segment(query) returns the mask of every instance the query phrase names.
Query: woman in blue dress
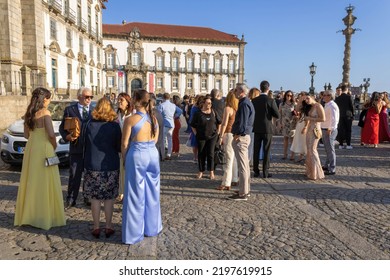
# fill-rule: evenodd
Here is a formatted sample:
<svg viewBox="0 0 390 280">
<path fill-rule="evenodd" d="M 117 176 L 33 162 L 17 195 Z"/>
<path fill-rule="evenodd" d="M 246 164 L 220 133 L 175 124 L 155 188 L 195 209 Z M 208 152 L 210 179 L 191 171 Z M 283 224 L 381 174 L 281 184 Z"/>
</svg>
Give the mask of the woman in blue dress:
<svg viewBox="0 0 390 280">
<path fill-rule="evenodd" d="M 134 244 L 143 240 L 145 236 L 156 236 L 162 231 L 162 224 L 160 204 L 160 175 L 159 154 L 155 145 L 157 141 L 159 132 L 157 123 L 151 103 L 151 99 L 149 94 L 146 90 L 140 89 L 134 92 L 134 105 L 137 112 L 125 120 L 122 138 L 122 155 L 124 159 L 125 169 L 125 185 L 122 218 L 122 242 L 126 244 Z"/>
</svg>

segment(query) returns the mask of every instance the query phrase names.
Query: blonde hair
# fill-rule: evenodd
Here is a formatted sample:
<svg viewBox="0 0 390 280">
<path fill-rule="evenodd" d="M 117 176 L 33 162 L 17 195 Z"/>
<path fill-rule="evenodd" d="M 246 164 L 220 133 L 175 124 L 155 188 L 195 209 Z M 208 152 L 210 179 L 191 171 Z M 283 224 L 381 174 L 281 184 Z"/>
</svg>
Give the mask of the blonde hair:
<svg viewBox="0 0 390 280">
<path fill-rule="evenodd" d="M 226 98 L 226 106 L 233 108 L 236 112 L 238 108 L 238 106 L 239 101 L 236 97 L 235 94 L 235 90 L 233 89 L 231 90 L 230 90 Z"/>
<path fill-rule="evenodd" d="M 103 97 L 104 98 L 99 99 L 96 106 L 93 111 L 92 114 L 92 118 L 96 120 L 109 122 L 113 121 L 117 119 L 117 115 L 112 107 L 111 103 L 107 98 Z"/>
<path fill-rule="evenodd" d="M 248 98 L 252 100 L 254 98 L 260 95 L 261 92 L 260 91 L 258 88 L 255 87 L 250 89 L 248 94 Z"/>
</svg>

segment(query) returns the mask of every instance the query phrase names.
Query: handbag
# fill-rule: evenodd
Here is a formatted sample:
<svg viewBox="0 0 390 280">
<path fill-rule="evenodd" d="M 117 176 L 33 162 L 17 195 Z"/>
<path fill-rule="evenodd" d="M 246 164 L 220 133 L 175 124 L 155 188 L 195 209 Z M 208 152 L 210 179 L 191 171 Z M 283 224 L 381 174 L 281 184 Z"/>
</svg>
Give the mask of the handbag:
<svg viewBox="0 0 390 280">
<path fill-rule="evenodd" d="M 57 165 L 61 162 L 60 161 L 58 157 L 59 156 L 52 156 L 54 157 L 49 157 L 45 158 L 45 165 L 46 167 L 50 166 Z"/>
<path fill-rule="evenodd" d="M 320 139 L 322 136 L 322 134 L 321 129 L 320 129 L 317 127 L 315 127 L 313 131 L 316 139 Z"/>
<path fill-rule="evenodd" d="M 215 164 L 219 164 L 222 165 L 226 164 L 226 157 L 225 152 L 222 148 L 220 144 L 216 145 L 214 152 L 214 160 Z"/>
<path fill-rule="evenodd" d="M 66 130 L 71 133 L 72 137 L 78 138 L 80 135 L 80 120 L 76 117 L 66 117 L 65 120 L 64 126 L 64 130 Z"/>
</svg>

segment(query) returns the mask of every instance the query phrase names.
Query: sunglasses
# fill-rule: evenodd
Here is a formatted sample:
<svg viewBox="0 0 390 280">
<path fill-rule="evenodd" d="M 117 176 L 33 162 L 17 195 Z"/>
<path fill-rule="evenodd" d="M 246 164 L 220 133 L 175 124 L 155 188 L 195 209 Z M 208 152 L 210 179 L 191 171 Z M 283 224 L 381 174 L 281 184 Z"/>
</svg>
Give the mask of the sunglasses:
<svg viewBox="0 0 390 280">
<path fill-rule="evenodd" d="M 84 96 L 84 99 L 93 99 L 93 96 Z"/>
</svg>

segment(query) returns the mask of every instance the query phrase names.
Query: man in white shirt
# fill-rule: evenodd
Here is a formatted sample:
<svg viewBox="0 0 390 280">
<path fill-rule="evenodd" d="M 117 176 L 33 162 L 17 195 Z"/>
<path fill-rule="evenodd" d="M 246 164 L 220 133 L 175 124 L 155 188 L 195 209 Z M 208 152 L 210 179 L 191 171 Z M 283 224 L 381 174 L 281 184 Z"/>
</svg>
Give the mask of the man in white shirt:
<svg viewBox="0 0 390 280">
<path fill-rule="evenodd" d="M 325 103 L 324 112 L 325 110 L 325 121 L 321 123 L 322 133 L 322 137 L 327 157 L 323 168 L 325 175 L 334 175 L 336 171 L 336 156 L 334 142 L 336 138 L 338 131 L 337 129 L 338 125 L 340 112 L 337 104 L 333 101 L 335 96 L 332 90 L 326 90 L 323 96 L 323 100 Z"/>
</svg>

